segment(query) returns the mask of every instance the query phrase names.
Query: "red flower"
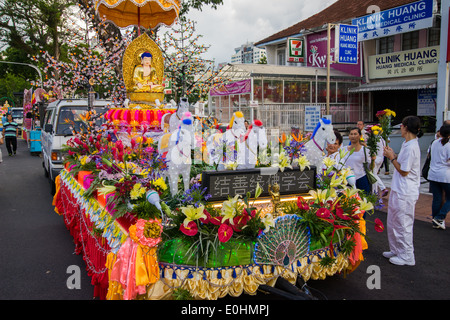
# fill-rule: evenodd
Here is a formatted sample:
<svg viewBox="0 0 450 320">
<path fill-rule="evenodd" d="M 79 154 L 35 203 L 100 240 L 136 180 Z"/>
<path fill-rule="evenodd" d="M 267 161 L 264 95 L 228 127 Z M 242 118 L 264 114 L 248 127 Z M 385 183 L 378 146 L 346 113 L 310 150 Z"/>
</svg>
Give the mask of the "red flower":
<svg viewBox="0 0 450 320">
<path fill-rule="evenodd" d="M 247 223 L 251 218 L 247 213 L 245 209 L 244 210 L 244 214 L 234 217 L 233 222 L 232 229 L 237 232 L 243 231 L 242 230 L 242 229 Z"/>
<path fill-rule="evenodd" d="M 215 225 L 221 225 L 222 221 L 222 217 L 218 216 L 214 217 L 210 217 L 209 219 L 209 222 Z"/>
<path fill-rule="evenodd" d="M 345 220 L 350 220 L 351 218 L 347 215 L 345 214 L 343 209 L 341 207 L 337 206 L 336 209 L 336 214 L 340 219 Z"/>
<path fill-rule="evenodd" d="M 374 222 L 375 222 L 375 230 L 378 232 L 383 232 L 384 230 L 384 226 L 381 220 L 377 218 Z"/>
<path fill-rule="evenodd" d="M 183 223 L 182 225 L 181 223 L 180 227 L 180 231 L 189 236 L 193 236 L 197 234 L 198 230 L 198 226 L 197 225 L 194 221 L 190 221 L 187 226 L 186 228 Z"/>
<path fill-rule="evenodd" d="M 317 210 L 316 214 L 319 218 L 326 219 L 330 217 L 331 213 L 328 209 L 324 208 L 321 208 Z"/>
<path fill-rule="evenodd" d="M 305 210 L 305 211 L 309 210 L 309 206 L 307 202 L 301 197 L 299 196 L 297 200 L 297 205 L 300 210 Z"/>
<path fill-rule="evenodd" d="M 206 218 L 200 218 L 199 220 L 204 224 L 205 224 L 209 223 L 211 219 L 211 215 L 209 213 L 205 208 L 203 212 L 206 216 Z"/>
<path fill-rule="evenodd" d="M 219 241 L 220 241 L 224 243 L 228 241 L 231 237 L 233 234 L 233 229 L 227 224 L 223 224 L 219 227 L 218 232 Z"/>
<path fill-rule="evenodd" d="M 379 110 L 376 114 L 376 117 L 379 118 L 385 115 L 387 113 L 383 110 L 380 111 Z"/>
</svg>

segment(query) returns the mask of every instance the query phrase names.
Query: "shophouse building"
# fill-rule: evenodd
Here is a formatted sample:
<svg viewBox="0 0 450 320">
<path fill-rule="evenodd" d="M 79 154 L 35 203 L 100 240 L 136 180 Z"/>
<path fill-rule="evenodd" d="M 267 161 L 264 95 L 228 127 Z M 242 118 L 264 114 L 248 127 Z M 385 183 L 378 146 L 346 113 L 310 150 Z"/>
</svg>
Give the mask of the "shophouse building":
<svg viewBox="0 0 450 320">
<path fill-rule="evenodd" d="M 358 79 L 357 84 L 340 81 L 332 82 L 330 88 L 330 113 L 336 126 L 343 128 L 353 125 L 357 120 L 362 119 L 369 123 L 377 121 L 375 115 L 377 111 L 387 108 L 394 110 L 397 114 L 395 120 L 398 124 L 405 115 L 416 115 L 421 117 L 423 123 L 430 131 L 434 130 L 436 114 L 436 89 L 439 55 L 440 33 L 440 0 L 423 0 L 419 1 L 403 0 L 339 0 L 320 12 L 288 28 L 255 43 L 255 45 L 266 50 L 268 64 L 297 68 L 299 76 L 307 69 L 326 70 L 327 64 L 327 28 L 331 24 L 330 58 L 334 61 L 335 42 L 334 31 L 338 25 L 358 25 L 358 64 L 331 63 L 331 69 L 347 75 L 347 79 Z M 292 41 L 303 40 L 303 55 L 300 59 L 293 54 Z M 318 84 L 318 102 L 323 104 L 326 91 L 325 84 L 322 77 Z M 303 94 L 293 99 L 288 98 L 290 104 L 302 102 Z M 261 104 L 270 103 L 258 96 L 253 96 Z M 298 84 L 303 90 L 305 85 Z M 316 87 L 311 82 L 311 89 Z"/>
</svg>

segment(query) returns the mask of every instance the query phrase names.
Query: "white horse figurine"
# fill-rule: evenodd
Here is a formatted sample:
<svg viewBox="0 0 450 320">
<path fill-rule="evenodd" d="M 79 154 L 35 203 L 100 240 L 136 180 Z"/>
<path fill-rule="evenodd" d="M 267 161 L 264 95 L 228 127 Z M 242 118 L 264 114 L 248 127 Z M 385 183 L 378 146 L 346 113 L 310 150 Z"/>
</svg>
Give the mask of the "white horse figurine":
<svg viewBox="0 0 450 320">
<path fill-rule="evenodd" d="M 319 121 L 309 141 L 305 143 L 306 153 L 306 157 L 312 165 L 316 166 L 318 171 L 322 166 L 322 161 L 326 153 L 325 149 L 327 143 L 331 144 L 335 143 L 336 139 L 331 122 L 332 121 L 322 117 Z"/>
<path fill-rule="evenodd" d="M 212 134 L 208 139 L 206 144 L 209 155 L 209 164 L 211 165 L 218 164 L 218 169 L 223 170 L 226 164 L 237 163 L 238 159 L 234 153 L 245 149 L 244 138 L 247 131 L 245 127 L 245 119 L 242 113 L 238 111 L 234 113 L 230 121 L 228 128 L 225 133 Z M 223 149 L 224 145 L 226 150 L 225 161 L 223 158 Z"/>
<path fill-rule="evenodd" d="M 178 181 L 180 174 L 182 177 L 185 191 L 189 189 L 190 175 L 192 161 L 191 158 L 191 142 L 192 144 L 191 131 L 188 129 L 182 127 L 192 125 L 191 119 L 184 119 L 183 122 L 184 126 L 180 126 L 178 130 L 169 135 L 168 150 L 166 155 L 167 167 L 166 175 L 168 176 L 170 189 L 172 196 L 176 195 L 178 192 Z M 158 152 L 163 153 L 161 149 Z"/>
<path fill-rule="evenodd" d="M 262 152 L 268 147 L 268 142 L 266 130 L 263 124 L 260 120 L 255 120 L 249 129 L 244 137 L 244 149 L 238 151 L 238 169 L 248 169 L 255 168 L 257 162 L 258 156 L 258 152 Z"/>
<path fill-rule="evenodd" d="M 163 116 L 161 120 L 161 130 L 162 128 L 163 132 L 168 121 L 169 127 L 168 131 L 171 132 L 177 130 L 182 120 L 185 113 L 189 111 L 189 104 L 187 98 L 181 98 L 180 104 L 178 106 L 176 112 L 172 114 L 168 113 L 164 115 Z M 166 120 L 166 117 L 170 118 L 168 119 L 170 120 Z"/>
</svg>

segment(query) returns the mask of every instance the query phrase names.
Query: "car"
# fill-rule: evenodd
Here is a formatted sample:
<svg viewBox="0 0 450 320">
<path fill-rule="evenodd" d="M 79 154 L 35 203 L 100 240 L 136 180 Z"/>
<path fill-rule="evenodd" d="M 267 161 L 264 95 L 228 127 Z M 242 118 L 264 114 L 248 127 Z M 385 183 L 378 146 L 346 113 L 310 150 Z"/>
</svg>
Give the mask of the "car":
<svg viewBox="0 0 450 320">
<path fill-rule="evenodd" d="M 12 108 L 11 107 L 10 111 L 12 115 L 13 119 L 18 125 L 20 127 L 22 127 L 23 123 L 23 108 L 14 108 L 16 107 Z"/>
<path fill-rule="evenodd" d="M 63 168 L 64 156 L 62 149 L 64 144 L 73 136 L 73 127 L 77 132 L 82 122 L 79 116 L 85 114 L 88 110 L 88 99 L 62 99 L 53 102 L 48 105 L 46 109 L 43 121 L 41 136 L 42 160 L 42 165 L 44 169 L 45 176 L 49 178 L 51 189 L 51 193 L 55 194 L 55 179 Z M 98 113 L 104 113 L 108 110 L 108 106 L 112 104 L 110 100 L 95 100 L 93 106 Z"/>
</svg>

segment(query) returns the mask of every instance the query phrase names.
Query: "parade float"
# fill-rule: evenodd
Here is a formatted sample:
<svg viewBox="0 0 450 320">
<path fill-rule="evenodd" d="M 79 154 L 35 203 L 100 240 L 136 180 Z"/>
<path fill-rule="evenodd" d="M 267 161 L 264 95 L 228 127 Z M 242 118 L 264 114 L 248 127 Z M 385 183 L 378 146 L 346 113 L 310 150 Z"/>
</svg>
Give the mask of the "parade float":
<svg viewBox="0 0 450 320">
<path fill-rule="evenodd" d="M 100 127 L 95 126 L 98 116 L 93 109 L 83 116 L 83 124 L 66 145 L 65 168 L 56 179 L 57 189 L 53 202 L 56 212 L 62 216 L 74 239 L 77 254 L 82 254 L 95 289 L 94 296 L 112 300 L 148 299 L 152 300 L 189 298 L 214 300 L 229 295 L 235 297 L 245 294 L 255 295 L 260 287 L 272 287 L 280 278 L 294 285 L 298 280 L 321 279 L 340 273 L 351 273 L 364 258 L 366 222 L 362 215 L 373 210 L 372 200 L 353 187 L 351 170 L 324 155 L 324 146 L 335 139 L 331 122 L 321 118 L 313 134 L 277 137 L 277 143 L 268 139 L 263 122 L 256 120 L 246 129 L 241 112 L 235 112 L 225 132 L 219 132 L 214 120 L 197 118 L 189 112 L 186 100 L 181 99 L 177 105 L 160 103 L 164 100 L 161 82 L 165 66 L 158 46 L 144 33 L 133 41 L 124 53 L 123 74 L 129 101 L 128 105 L 112 107 L 104 116 L 106 123 Z M 163 1 L 178 10 L 179 1 Z M 375 227 L 380 232 L 383 226 L 376 220 Z"/>
</svg>

